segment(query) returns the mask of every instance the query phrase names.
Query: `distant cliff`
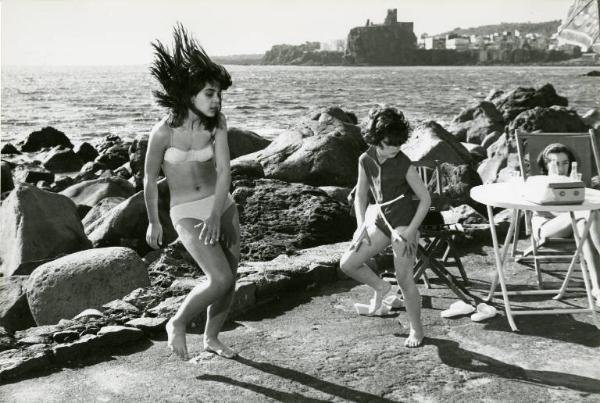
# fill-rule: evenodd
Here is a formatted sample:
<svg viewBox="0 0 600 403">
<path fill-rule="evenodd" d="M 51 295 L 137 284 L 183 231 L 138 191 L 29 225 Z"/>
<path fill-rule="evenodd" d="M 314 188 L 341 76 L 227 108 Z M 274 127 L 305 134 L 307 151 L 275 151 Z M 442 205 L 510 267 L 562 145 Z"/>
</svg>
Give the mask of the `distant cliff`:
<svg viewBox="0 0 600 403">
<path fill-rule="evenodd" d="M 413 31 L 413 22 L 397 22 L 397 9 L 391 9 L 387 11 L 387 15 L 383 25 L 375 25 L 367 21 L 366 26 L 352 28 L 349 33 L 347 39 L 347 46 L 344 58 L 346 63 L 350 64 L 387 65 L 395 65 L 412 64 L 411 55 L 416 46 L 417 39 Z"/>
<path fill-rule="evenodd" d="M 338 65 L 342 64 L 343 52 L 327 51 L 321 51 L 319 42 L 307 42 L 301 45 L 289 45 L 285 44 L 279 45 L 274 45 L 271 50 L 267 51 L 262 59 L 261 63 L 268 65 Z"/>
</svg>

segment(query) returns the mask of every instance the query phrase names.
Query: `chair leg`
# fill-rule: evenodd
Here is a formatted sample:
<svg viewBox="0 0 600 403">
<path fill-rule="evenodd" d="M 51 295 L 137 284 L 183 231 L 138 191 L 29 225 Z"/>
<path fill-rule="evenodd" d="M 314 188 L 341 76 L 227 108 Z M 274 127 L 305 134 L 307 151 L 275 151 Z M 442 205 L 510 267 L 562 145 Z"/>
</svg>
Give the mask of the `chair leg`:
<svg viewBox="0 0 600 403">
<path fill-rule="evenodd" d="M 538 283 L 538 287 L 540 290 L 545 288 L 544 287 L 542 278 L 542 274 L 539 265 L 539 263 L 537 255 L 537 242 L 534 237 L 535 236 L 531 235 L 531 239 L 533 256 L 534 266 L 536 273 Z"/>
<path fill-rule="evenodd" d="M 517 214 L 517 219 L 515 225 L 513 240 L 511 253 L 511 257 L 515 257 L 517 253 L 517 247 L 520 228 L 520 219 L 522 212 L 520 209 Z"/>
<path fill-rule="evenodd" d="M 453 238 L 448 238 L 447 240 L 448 248 L 451 252 L 455 261 L 455 263 L 463 280 L 465 284 L 469 284 L 469 280 L 461 260 L 459 255 L 455 244 L 452 239 Z"/>
</svg>

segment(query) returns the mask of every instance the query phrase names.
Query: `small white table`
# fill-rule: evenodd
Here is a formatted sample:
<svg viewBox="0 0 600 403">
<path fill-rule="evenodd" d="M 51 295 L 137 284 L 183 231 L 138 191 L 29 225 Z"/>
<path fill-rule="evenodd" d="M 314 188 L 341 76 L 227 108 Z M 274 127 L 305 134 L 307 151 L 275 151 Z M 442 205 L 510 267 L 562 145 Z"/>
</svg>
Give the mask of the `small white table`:
<svg viewBox="0 0 600 403">
<path fill-rule="evenodd" d="M 517 331 L 513 316 L 519 315 L 544 314 L 576 313 L 591 312 L 596 328 L 600 328 L 597 318 L 591 293 L 587 267 L 582 254 L 583 240 L 588 239 L 593 215 L 600 214 L 600 191 L 586 188 L 584 203 L 574 205 L 541 205 L 530 202 L 522 198 L 522 191 L 523 182 L 511 182 L 477 186 L 471 189 L 470 194 L 472 199 L 486 205 L 494 250 L 497 273 L 492 283 L 488 300 L 499 293 L 494 292 L 499 279 L 506 313 L 509 323 L 513 331 Z M 566 212 L 570 214 L 574 237 L 577 247 L 569 271 L 561 288 L 553 290 L 507 291 L 504 270 L 508 249 L 513 236 L 519 210 L 559 212 Z M 588 302 L 588 308 L 551 309 L 543 310 L 523 310 L 513 311 L 510 304 L 509 295 L 541 295 L 558 293 L 557 297 L 563 297 L 572 267 L 578 254 Z M 513 210 L 508 232 L 501 253 L 494 221 L 492 207 L 499 207 Z M 574 211 L 590 211 L 590 217 L 585 224 L 583 233 L 579 236 L 574 215 Z"/>
</svg>

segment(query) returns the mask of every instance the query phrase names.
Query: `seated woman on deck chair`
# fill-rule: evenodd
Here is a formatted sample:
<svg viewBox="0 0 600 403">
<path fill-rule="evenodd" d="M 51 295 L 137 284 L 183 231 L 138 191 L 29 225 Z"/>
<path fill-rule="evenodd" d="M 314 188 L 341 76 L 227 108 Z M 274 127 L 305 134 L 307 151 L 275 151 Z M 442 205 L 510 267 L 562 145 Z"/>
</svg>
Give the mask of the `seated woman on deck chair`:
<svg viewBox="0 0 600 403">
<path fill-rule="evenodd" d="M 547 238 L 564 238 L 573 236 L 570 215 L 566 213 L 536 212 L 531 219 L 533 235 L 542 245 Z M 541 173 L 545 174 L 569 176 L 572 164 L 576 160 L 571 150 L 563 144 L 554 143 L 547 146 L 538 157 L 537 162 Z M 596 305 L 600 307 L 600 291 L 598 273 L 600 266 L 600 220 L 597 214 L 591 224 L 590 231 L 590 241 L 584 243 L 582 251 L 589 270 L 592 284 L 592 294 L 596 301 Z M 583 232 L 584 226 L 584 219 L 587 220 L 590 216 L 589 212 L 575 212 L 579 234 Z"/>
</svg>

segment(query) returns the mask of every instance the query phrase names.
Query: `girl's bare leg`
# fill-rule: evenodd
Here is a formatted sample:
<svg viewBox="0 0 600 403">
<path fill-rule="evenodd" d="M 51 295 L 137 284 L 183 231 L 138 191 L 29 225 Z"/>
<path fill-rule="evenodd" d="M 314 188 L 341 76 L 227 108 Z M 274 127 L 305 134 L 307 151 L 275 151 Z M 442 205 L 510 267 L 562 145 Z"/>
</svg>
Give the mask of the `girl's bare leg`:
<svg viewBox="0 0 600 403">
<path fill-rule="evenodd" d="M 368 285 L 375 290 L 375 294 L 372 308 L 375 310 L 380 306 L 383 298 L 391 289 L 391 285 L 387 282 L 383 280 L 364 263 L 382 251 L 389 244 L 390 240 L 385 234 L 373 224 L 366 229 L 370 239 L 370 244 L 363 242 L 358 249 L 348 249 L 341 258 L 340 265 L 341 270 L 347 275 L 355 280 Z"/>
<path fill-rule="evenodd" d="M 207 311 L 207 319 L 204 334 L 204 349 L 216 353 L 227 358 L 232 358 L 238 354 L 230 348 L 226 346 L 218 339 L 218 335 L 224 323 L 228 316 L 235 294 L 235 281 L 229 291 L 210 305 Z M 232 225 L 232 228 L 228 230 L 233 232 L 235 237 L 234 242 L 228 247 L 222 243 L 222 247 L 228 262 L 230 269 L 235 279 L 240 255 L 239 224 L 238 210 L 234 207 L 228 209 L 222 217 L 222 221 Z"/>
<path fill-rule="evenodd" d="M 392 245 L 394 252 L 394 262 L 397 281 L 404 298 L 404 302 L 410 325 L 410 330 L 409 335 L 404 344 L 407 347 L 417 347 L 421 345 L 424 337 L 424 332 L 421 320 L 421 297 L 414 281 L 412 271 L 416 258 L 415 254 L 416 248 L 411 248 L 411 253 L 404 253 L 407 246 L 405 242 L 393 242 Z M 406 240 L 415 245 L 418 239 Z M 396 231 L 401 231 L 406 227 L 397 227 Z"/>
<path fill-rule="evenodd" d="M 183 358 L 187 358 L 186 327 L 189 322 L 212 303 L 226 295 L 234 285 L 234 277 L 231 267 L 221 246 L 204 245 L 199 239 L 200 228 L 193 227 L 201 221 L 191 218 L 184 218 L 177 223 L 176 230 L 185 248 L 200 266 L 207 277 L 206 281 L 192 289 L 180 306 L 177 312 L 169 321 L 166 326 L 169 347 L 179 356 Z"/>
</svg>

